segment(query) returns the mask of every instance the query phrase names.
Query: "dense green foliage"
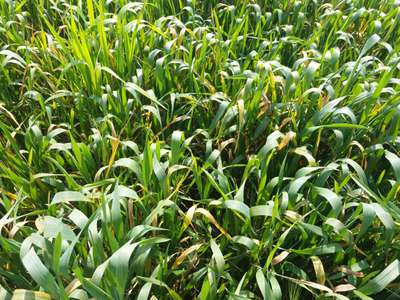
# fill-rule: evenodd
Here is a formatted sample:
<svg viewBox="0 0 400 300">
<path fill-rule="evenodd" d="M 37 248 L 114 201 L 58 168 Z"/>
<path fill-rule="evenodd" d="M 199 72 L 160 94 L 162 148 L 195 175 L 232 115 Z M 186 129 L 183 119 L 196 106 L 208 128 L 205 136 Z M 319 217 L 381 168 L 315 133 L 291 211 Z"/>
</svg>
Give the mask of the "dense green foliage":
<svg viewBox="0 0 400 300">
<path fill-rule="evenodd" d="M 396 0 L 319 0 L 221 1 L 147 0 L 143 3 L 124 0 L 0 0 L 0 299 L 151 299 L 392 299 L 400 299 L 400 205 L 400 3 Z"/>
</svg>

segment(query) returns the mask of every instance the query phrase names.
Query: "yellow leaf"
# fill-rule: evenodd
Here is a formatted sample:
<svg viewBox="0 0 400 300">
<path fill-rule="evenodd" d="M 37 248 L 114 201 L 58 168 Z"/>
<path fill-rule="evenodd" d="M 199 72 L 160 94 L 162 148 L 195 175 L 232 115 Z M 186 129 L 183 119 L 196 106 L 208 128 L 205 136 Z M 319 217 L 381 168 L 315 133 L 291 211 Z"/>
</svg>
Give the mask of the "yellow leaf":
<svg viewBox="0 0 400 300">
<path fill-rule="evenodd" d="M 186 258 L 189 254 L 193 252 L 198 250 L 202 245 L 203 244 L 197 244 L 190 247 L 183 251 L 180 255 L 175 261 L 173 265 L 173 267 L 176 267 L 180 265 Z"/>
</svg>

